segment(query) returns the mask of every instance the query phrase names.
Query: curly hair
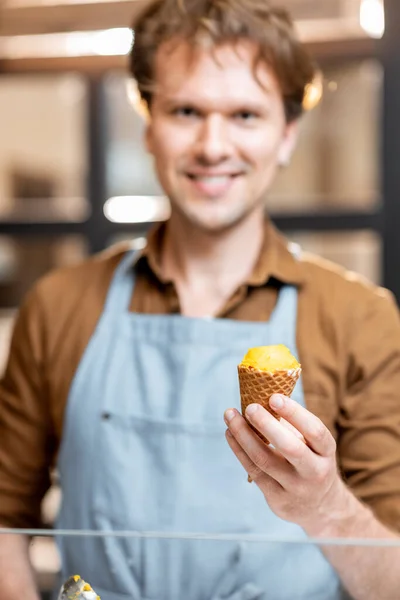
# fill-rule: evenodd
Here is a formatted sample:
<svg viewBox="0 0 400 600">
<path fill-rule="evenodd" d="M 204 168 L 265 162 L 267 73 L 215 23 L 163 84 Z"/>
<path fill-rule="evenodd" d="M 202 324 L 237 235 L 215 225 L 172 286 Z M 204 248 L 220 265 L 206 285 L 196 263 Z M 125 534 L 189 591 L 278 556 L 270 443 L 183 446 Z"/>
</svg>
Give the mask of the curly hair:
<svg viewBox="0 0 400 600">
<path fill-rule="evenodd" d="M 130 72 L 136 81 L 141 99 L 150 110 L 152 96 L 154 92 L 154 70 L 155 56 L 160 46 L 166 42 L 186 40 L 192 46 L 203 44 L 205 39 L 215 47 L 228 43 L 236 44 L 243 40 L 250 40 L 257 45 L 258 51 L 253 66 L 255 77 L 258 64 L 263 62 L 272 68 L 279 84 L 283 99 L 287 121 L 291 122 L 299 117 L 303 110 L 303 101 L 307 87 L 312 81 L 315 75 L 315 66 L 307 50 L 297 37 L 292 20 L 286 10 L 270 6 L 266 0 L 151 0 L 133 24 L 134 40 L 130 55 Z"/>
</svg>

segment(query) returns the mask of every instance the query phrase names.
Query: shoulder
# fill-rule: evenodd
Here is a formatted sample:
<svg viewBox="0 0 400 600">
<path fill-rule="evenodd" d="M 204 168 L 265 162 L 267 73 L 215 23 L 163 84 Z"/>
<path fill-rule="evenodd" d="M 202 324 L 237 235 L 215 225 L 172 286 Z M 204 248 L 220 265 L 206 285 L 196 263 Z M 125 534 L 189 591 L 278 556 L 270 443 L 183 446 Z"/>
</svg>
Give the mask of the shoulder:
<svg viewBox="0 0 400 600">
<path fill-rule="evenodd" d="M 311 254 L 305 253 L 301 259 L 304 283 L 299 292 L 299 326 L 308 339 L 315 338 L 321 340 L 337 353 L 351 355 L 355 353 L 359 356 L 379 343 L 389 351 L 397 346 L 400 350 L 400 315 L 396 300 L 390 291 L 373 283 L 362 276 L 331 262 Z"/>
<path fill-rule="evenodd" d="M 304 288 L 320 305 L 328 310 L 337 309 L 354 314 L 361 314 L 373 308 L 387 310 L 397 309 L 396 301 L 392 293 L 387 289 L 372 282 L 361 275 L 311 253 L 304 252 L 301 258 L 301 266 L 304 276 Z"/>
<path fill-rule="evenodd" d="M 78 301 L 82 302 L 86 298 L 100 293 L 101 296 L 105 295 L 115 270 L 125 253 L 130 248 L 126 243 L 108 249 L 74 265 L 54 270 L 39 279 L 33 287 L 31 293 L 43 307 L 50 307 L 55 304 L 60 308 Z"/>
<path fill-rule="evenodd" d="M 347 397 L 352 397 L 353 386 L 377 399 L 382 392 L 397 397 L 400 380 L 400 319 L 396 301 L 391 292 L 371 282 L 362 276 L 321 258 L 305 253 L 301 260 L 304 283 L 299 293 L 298 345 L 303 366 L 307 393 L 311 396 L 318 389 L 318 396 L 331 397 L 345 403 Z"/>
<path fill-rule="evenodd" d="M 25 334 L 31 335 L 45 343 L 49 352 L 59 347 L 63 340 L 71 340 L 71 346 L 76 346 L 77 340 L 89 338 L 102 312 L 110 283 L 116 268 L 130 246 L 124 244 L 95 255 L 77 264 L 64 268 L 53 270 L 37 281 L 25 297 L 18 312 L 17 324 L 24 329 Z"/>
</svg>

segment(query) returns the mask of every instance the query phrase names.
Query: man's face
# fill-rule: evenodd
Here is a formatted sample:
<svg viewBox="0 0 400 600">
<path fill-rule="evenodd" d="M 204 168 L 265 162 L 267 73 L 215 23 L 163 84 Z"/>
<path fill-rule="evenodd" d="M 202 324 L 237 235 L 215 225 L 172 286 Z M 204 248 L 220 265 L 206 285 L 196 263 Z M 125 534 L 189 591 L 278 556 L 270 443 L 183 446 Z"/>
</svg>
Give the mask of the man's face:
<svg viewBox="0 0 400 600">
<path fill-rule="evenodd" d="M 156 88 L 151 105 L 151 114 L 146 136 L 147 148 L 153 155 L 159 180 L 171 203 L 171 207 L 191 223 L 209 232 L 218 232 L 233 226 L 254 211 L 262 212 L 265 195 L 270 187 L 280 162 L 287 161 L 295 139 L 295 126 L 286 124 L 282 97 L 276 80 L 271 70 L 264 63 L 258 67 L 256 79 L 253 73 L 252 65 L 257 48 L 247 41 L 236 46 L 226 45 L 213 49 L 199 49 L 195 55 L 186 42 L 182 41 L 171 48 L 160 47 L 156 56 L 155 73 Z"/>
</svg>

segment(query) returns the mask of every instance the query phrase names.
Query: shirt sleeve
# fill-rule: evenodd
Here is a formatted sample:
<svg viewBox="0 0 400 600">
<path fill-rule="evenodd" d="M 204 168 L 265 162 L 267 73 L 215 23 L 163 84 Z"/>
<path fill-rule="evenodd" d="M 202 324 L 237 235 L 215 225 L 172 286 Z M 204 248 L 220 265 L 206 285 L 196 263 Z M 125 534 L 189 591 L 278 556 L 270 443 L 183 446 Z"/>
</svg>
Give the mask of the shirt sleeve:
<svg viewBox="0 0 400 600">
<path fill-rule="evenodd" d="M 50 484 L 50 460 L 53 445 L 51 424 L 46 387 L 45 362 L 44 358 L 45 332 L 39 299 L 34 288 L 24 302 L 17 317 L 11 342 L 10 352 L 4 375 L 0 383 L 0 524 L 7 527 L 40 527 L 41 502 Z"/>
<path fill-rule="evenodd" d="M 345 480 L 358 498 L 366 503 L 372 508 L 379 519 L 394 530 L 400 531 L 400 322 L 398 309 L 392 296 L 388 292 L 380 291 L 370 295 L 364 306 L 353 307 L 357 312 L 349 325 L 349 352 L 348 356 L 346 392 L 340 408 L 338 423 L 338 450 L 339 464 Z"/>
</svg>

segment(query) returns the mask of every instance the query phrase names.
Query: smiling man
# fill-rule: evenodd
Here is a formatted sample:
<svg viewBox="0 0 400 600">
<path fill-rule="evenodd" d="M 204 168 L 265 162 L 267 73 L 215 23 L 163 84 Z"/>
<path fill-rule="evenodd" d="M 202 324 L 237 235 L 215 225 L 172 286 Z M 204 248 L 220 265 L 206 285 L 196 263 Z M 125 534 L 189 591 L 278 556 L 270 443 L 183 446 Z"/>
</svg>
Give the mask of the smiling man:
<svg viewBox="0 0 400 600">
<path fill-rule="evenodd" d="M 269 189 L 280 166 L 288 164 L 295 145 L 305 91 L 314 74 L 312 62 L 296 37 L 286 12 L 270 8 L 264 0 L 154 0 L 137 19 L 130 67 L 148 111 L 145 145 L 153 157 L 157 176 L 171 203 L 171 218 L 149 234 L 147 247 L 138 254 L 120 246 L 72 268 L 50 274 L 36 285 L 20 309 L 7 368 L 0 390 L 0 522 L 3 526 L 30 527 L 40 524 L 40 503 L 49 484 L 49 468 L 56 463 L 64 496 L 57 526 L 67 529 L 266 534 L 294 540 L 295 544 L 260 545 L 237 542 L 109 537 L 62 538 L 60 544 L 64 577 L 79 571 L 105 600 L 249 600 L 326 599 L 393 600 L 400 590 L 399 549 L 317 548 L 307 542 L 307 536 L 397 538 L 400 522 L 400 322 L 392 295 L 333 265 L 293 248 L 265 217 Z M 239 413 L 237 366 L 248 347 L 281 343 L 302 362 L 303 374 L 292 398 L 273 397 L 270 404 L 285 419 L 279 423 L 260 407 L 249 405 L 247 417 L 274 445 L 265 446 Z M 31 600 L 37 599 L 24 535 L 0 535 L 1 600 Z M 241 464 L 256 483 L 249 485 Z"/>
<path fill-rule="evenodd" d="M 165 51 L 169 56 L 169 69 L 165 70 L 165 55 L 160 53 L 154 58 L 157 89 L 151 104 L 151 118 L 147 132 L 147 147 L 154 157 L 159 180 L 173 203 L 174 209 L 193 225 L 207 232 L 221 232 L 239 225 L 255 212 L 262 213 L 265 193 L 271 185 L 280 162 L 285 161 L 290 155 L 295 137 L 296 124 L 287 122 L 279 84 L 274 73 L 263 64 L 256 66 L 254 74 L 252 66 L 257 56 L 257 46 L 251 41 L 239 41 L 234 45 L 226 43 L 216 47 L 212 52 L 205 46 L 194 48 L 184 41 L 177 45 L 175 40 L 165 44 Z"/>
</svg>

